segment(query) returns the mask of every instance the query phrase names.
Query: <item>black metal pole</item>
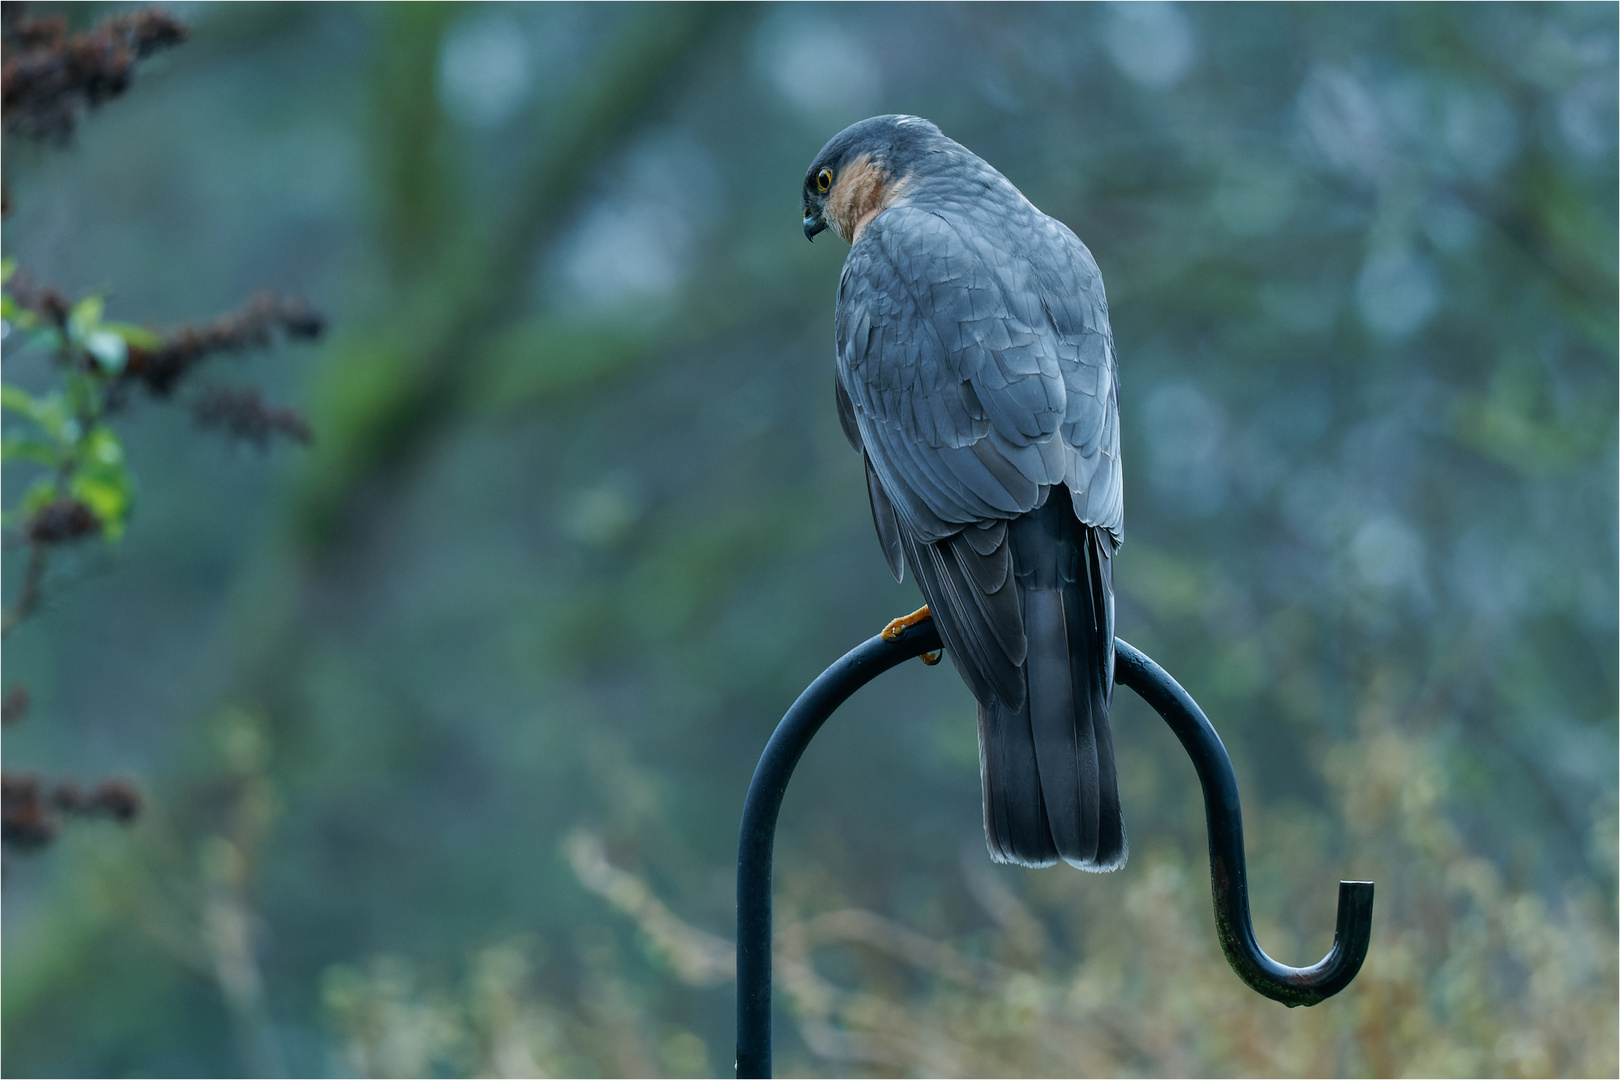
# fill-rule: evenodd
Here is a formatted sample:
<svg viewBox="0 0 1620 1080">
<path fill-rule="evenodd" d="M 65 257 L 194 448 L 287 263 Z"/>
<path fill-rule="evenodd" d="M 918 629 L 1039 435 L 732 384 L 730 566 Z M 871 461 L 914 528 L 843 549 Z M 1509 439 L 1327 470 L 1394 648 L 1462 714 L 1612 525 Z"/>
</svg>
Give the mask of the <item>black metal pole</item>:
<svg viewBox="0 0 1620 1080">
<path fill-rule="evenodd" d="M 1209 845 L 1213 901 L 1218 936 L 1228 961 L 1240 978 L 1256 992 L 1291 1007 L 1316 1004 L 1342 990 L 1357 975 L 1369 948 L 1374 888 L 1373 882 L 1340 881 L 1335 940 L 1326 958 L 1308 968 L 1295 968 L 1275 962 L 1257 944 L 1249 910 L 1240 802 L 1234 770 L 1218 734 L 1192 697 L 1152 659 L 1116 637 L 1115 683 L 1131 688 L 1165 719 L 1191 758 L 1204 792 Z"/>
<path fill-rule="evenodd" d="M 1249 912 L 1239 796 L 1230 760 L 1216 732 L 1192 698 L 1162 668 L 1126 642 L 1116 639 L 1115 681 L 1135 691 L 1166 720 L 1191 757 L 1205 795 L 1216 927 L 1225 955 L 1238 976 L 1255 991 L 1289 1006 L 1316 1004 L 1343 989 L 1361 969 L 1370 941 L 1373 883 L 1341 881 L 1335 941 L 1327 957 L 1308 968 L 1292 968 L 1272 960 L 1257 944 Z M 776 823 L 786 786 L 806 746 L 832 712 L 865 683 L 914 656 L 942 647 L 932 621 L 923 621 L 893 640 L 874 636 L 830 666 L 800 696 L 775 730 L 757 767 L 746 798 L 739 842 L 737 956 L 738 1014 L 736 1076 L 771 1076 L 771 1023 L 772 863 Z"/>
<path fill-rule="evenodd" d="M 785 788 L 806 746 L 832 712 L 862 686 L 884 672 L 915 656 L 941 648 L 937 631 L 930 621 L 916 625 L 892 641 L 875 635 L 829 667 L 800 695 L 773 733 L 760 760 L 747 793 L 740 832 L 737 883 L 737 1026 L 736 1075 L 740 1077 L 770 1077 L 772 1073 L 772 864 L 776 824 Z"/>
</svg>

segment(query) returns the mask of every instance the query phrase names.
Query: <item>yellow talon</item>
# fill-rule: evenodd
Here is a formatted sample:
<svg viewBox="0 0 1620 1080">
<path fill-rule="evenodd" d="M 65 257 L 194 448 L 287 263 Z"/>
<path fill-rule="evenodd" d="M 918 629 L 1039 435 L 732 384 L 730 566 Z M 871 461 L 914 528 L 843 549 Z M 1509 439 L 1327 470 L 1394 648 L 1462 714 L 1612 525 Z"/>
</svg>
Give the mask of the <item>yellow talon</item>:
<svg viewBox="0 0 1620 1080">
<path fill-rule="evenodd" d="M 892 620 L 879 635 L 886 640 L 898 640 L 911 627 L 931 617 L 929 606 L 925 605 L 912 614 Z M 919 657 L 925 665 L 932 666 L 939 663 L 943 654 L 942 650 L 922 653 Z"/>
<path fill-rule="evenodd" d="M 926 605 L 909 615 L 892 620 L 879 635 L 886 640 L 897 640 L 904 634 L 906 630 L 920 622 L 931 617 L 929 606 Z"/>
</svg>

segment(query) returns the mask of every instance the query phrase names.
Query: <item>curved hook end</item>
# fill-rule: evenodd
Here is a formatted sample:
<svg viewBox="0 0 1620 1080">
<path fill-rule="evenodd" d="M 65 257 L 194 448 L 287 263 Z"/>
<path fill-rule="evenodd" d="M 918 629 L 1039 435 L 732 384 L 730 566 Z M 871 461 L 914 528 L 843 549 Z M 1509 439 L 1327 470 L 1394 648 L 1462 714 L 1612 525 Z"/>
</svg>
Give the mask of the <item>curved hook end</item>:
<svg viewBox="0 0 1620 1080">
<path fill-rule="evenodd" d="M 1359 971 L 1366 957 L 1370 944 L 1375 885 L 1369 881 L 1340 881 L 1335 945 L 1330 958 L 1342 951 L 1342 958 L 1338 966 L 1342 974 L 1337 985 L 1323 994 L 1324 998 L 1341 989 L 1351 981 Z"/>
<path fill-rule="evenodd" d="M 1344 989 L 1358 974 L 1369 951 L 1374 891 L 1373 882 L 1340 881 L 1335 938 L 1329 953 L 1320 962 L 1305 968 L 1293 968 L 1274 961 L 1255 942 L 1252 933 L 1232 932 L 1222 925 L 1222 941 L 1229 962 L 1243 981 L 1256 991 L 1291 1008 L 1316 1005 Z"/>
<path fill-rule="evenodd" d="M 1309 968 L 1291 972 L 1286 993 L 1262 992 L 1292 1007 L 1315 1005 L 1343 990 L 1358 974 L 1369 951 L 1374 897 L 1374 883 L 1366 881 L 1340 881 L 1335 939 L 1329 953 L 1323 960 Z"/>
</svg>

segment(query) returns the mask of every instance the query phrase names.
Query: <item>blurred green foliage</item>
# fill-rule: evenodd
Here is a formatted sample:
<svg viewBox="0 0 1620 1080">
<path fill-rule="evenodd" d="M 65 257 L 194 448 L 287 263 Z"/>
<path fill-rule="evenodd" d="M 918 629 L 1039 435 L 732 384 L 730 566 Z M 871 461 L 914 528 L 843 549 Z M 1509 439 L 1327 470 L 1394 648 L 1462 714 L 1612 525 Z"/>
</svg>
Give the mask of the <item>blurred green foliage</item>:
<svg viewBox="0 0 1620 1080">
<path fill-rule="evenodd" d="M 846 706 L 813 746 L 786 801 L 777 859 L 782 1074 L 1611 1075 L 1616 1071 L 1616 14 L 1613 6 L 555 6 L 219 5 L 188 12 L 194 35 L 58 154 L 8 146 L 7 256 L 75 296 L 106 296 L 106 310 L 178 322 L 264 283 L 315 298 L 333 317 L 330 344 L 266 375 L 273 392 L 308 408 L 317 443 L 303 459 L 228 460 L 139 415 L 120 431 L 143 476 L 141 526 L 8 646 L 7 677 L 29 684 L 35 714 L 7 737 L 7 765 L 139 774 L 152 806 L 131 833 L 87 826 L 6 869 L 2 1029 L 14 1074 L 701 1075 L 728 1071 L 733 1014 L 727 971 L 736 820 L 757 752 L 791 698 L 829 661 L 917 601 L 887 575 L 831 398 L 831 313 L 841 247 L 800 238 L 801 172 L 827 136 L 866 114 L 915 111 L 979 153 L 1086 240 L 1104 270 L 1120 359 L 1128 524 L 1117 566 L 1120 630 L 1197 696 L 1231 749 L 1243 787 L 1260 942 L 1289 964 L 1325 953 L 1338 877 L 1379 883 L 1372 952 L 1357 983 L 1317 1009 L 1291 1011 L 1253 996 L 1225 969 L 1210 924 L 1200 793 L 1173 736 L 1124 694 L 1115 724 L 1133 859 L 1110 877 L 992 867 L 982 849 L 971 699 L 949 669 L 906 665 Z M 50 376 L 6 342 L 11 436 L 63 453 L 49 426 Z"/>
<path fill-rule="evenodd" d="M 103 320 L 104 298 L 92 294 L 72 305 L 62 328 L 41 324 L 34 312 L 20 306 L 10 294 L 0 293 L 0 314 L 16 333 L 32 332 L 31 345 L 55 357 L 61 385 L 38 398 L 17 385 L 0 388 L 0 406 L 31 423 L 26 431 L 8 430 L 0 447 L 0 461 L 34 464 L 45 471 L 29 485 L 14 511 L 7 512 L 6 526 L 21 529 L 31 517 L 60 499 L 73 498 L 88 507 L 95 517 L 97 532 L 113 543 L 120 539 L 137 490 L 116 434 L 103 421 L 112 381 L 124 370 L 129 346 L 156 347 L 158 335 L 142 327 Z M 9 280 L 16 268 L 13 260 L 5 260 L 3 278 Z"/>
</svg>

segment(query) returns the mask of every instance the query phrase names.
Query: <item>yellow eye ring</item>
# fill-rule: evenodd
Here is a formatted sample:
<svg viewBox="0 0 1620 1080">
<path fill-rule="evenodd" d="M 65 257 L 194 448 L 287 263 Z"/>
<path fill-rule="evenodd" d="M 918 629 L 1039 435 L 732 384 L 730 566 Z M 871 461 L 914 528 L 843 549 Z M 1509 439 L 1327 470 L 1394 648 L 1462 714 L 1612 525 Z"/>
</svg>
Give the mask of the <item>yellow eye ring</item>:
<svg viewBox="0 0 1620 1080">
<path fill-rule="evenodd" d="M 833 171 L 829 168 L 823 168 L 818 172 L 816 180 L 819 192 L 827 192 L 832 184 L 833 176 Z"/>
</svg>

